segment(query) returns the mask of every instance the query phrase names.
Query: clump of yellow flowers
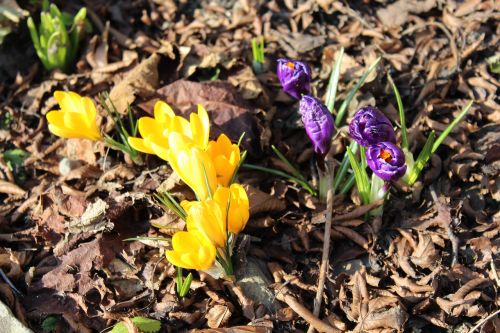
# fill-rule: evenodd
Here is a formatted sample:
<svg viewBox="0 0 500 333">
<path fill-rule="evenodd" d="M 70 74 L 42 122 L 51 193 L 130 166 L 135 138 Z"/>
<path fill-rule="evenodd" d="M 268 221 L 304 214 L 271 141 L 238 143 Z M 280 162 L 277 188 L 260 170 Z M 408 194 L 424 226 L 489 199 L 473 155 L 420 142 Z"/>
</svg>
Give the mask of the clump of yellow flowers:
<svg viewBox="0 0 500 333">
<path fill-rule="evenodd" d="M 128 136 L 128 144 L 137 151 L 156 155 L 169 163 L 174 171 L 195 193 L 197 201 L 182 201 L 177 207 L 182 210 L 182 217 L 186 220 L 187 231 L 179 231 L 172 236 L 172 250 L 166 251 L 166 257 L 173 265 L 187 269 L 208 270 L 215 266 L 222 268 L 226 275 L 233 275 L 231 259 L 232 249 L 236 237 L 244 228 L 249 218 L 249 201 L 245 189 L 239 184 L 233 183 L 241 158 L 239 146 L 232 143 L 226 135 L 222 134 L 215 140 L 209 141 L 210 124 L 208 114 L 202 106 L 198 105 L 197 113 L 191 113 L 189 120 L 176 115 L 170 106 L 159 100 L 154 107 L 154 117 L 141 117 L 136 124 L 141 137 Z M 50 111 L 47 115 L 49 130 L 55 135 L 66 138 L 84 138 L 94 140 L 103 140 L 96 123 L 96 109 L 91 99 L 82 97 L 75 93 L 57 91 L 54 95 L 62 110 Z"/>
</svg>

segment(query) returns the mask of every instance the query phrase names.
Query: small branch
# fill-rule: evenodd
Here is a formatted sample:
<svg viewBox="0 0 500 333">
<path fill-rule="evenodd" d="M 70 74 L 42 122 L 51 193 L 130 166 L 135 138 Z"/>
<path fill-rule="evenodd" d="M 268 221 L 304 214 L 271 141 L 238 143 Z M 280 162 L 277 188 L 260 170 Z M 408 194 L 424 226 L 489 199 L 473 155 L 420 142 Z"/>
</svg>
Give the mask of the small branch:
<svg viewBox="0 0 500 333">
<path fill-rule="evenodd" d="M 333 201 L 333 193 L 331 187 L 327 193 L 326 221 L 324 233 L 323 251 L 322 255 L 318 285 L 316 296 L 314 302 L 314 307 L 313 312 L 314 316 L 318 317 L 320 312 L 322 299 L 325 283 L 327 273 L 329 265 L 330 241 L 332 219 Z M 311 325 L 307 332 L 312 333 L 315 331 L 313 326 Z"/>
<path fill-rule="evenodd" d="M 471 333 L 472 333 L 486 323 L 487 321 L 495 316 L 500 313 L 500 310 L 497 310 L 497 311 L 491 314 L 487 317 L 482 320 L 475 326 L 468 332 Z"/>
<path fill-rule="evenodd" d="M 291 295 L 287 287 L 283 287 L 277 291 L 276 298 L 281 301 L 285 303 L 295 312 L 302 318 L 308 322 L 315 329 L 320 332 L 325 333 L 341 333 L 341 331 L 331 326 L 324 322 L 319 319 L 299 302 L 296 298 Z"/>
</svg>

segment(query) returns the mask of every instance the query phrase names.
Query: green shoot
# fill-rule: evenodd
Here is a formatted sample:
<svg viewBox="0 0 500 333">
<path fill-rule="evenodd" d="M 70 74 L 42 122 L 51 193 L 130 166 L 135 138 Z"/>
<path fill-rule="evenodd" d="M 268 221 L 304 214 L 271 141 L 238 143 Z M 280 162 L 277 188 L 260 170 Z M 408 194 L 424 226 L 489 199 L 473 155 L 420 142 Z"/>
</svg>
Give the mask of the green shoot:
<svg viewBox="0 0 500 333">
<path fill-rule="evenodd" d="M 137 123 L 134 117 L 130 105 L 128 108 L 128 113 L 129 129 L 126 128 L 124 123 L 114 104 L 110 98 L 108 93 L 107 92 L 99 94 L 99 99 L 101 104 L 108 114 L 114 120 L 115 128 L 119 137 L 119 142 L 108 135 L 105 135 L 105 142 L 114 149 L 119 150 L 129 155 L 132 160 L 136 163 L 141 163 L 139 152 L 132 147 L 128 141 L 128 137 L 137 135 Z"/>
<path fill-rule="evenodd" d="M 329 111 L 332 113 L 334 112 L 334 108 L 337 90 L 340 73 L 341 65 L 344 53 L 344 49 L 345 48 L 341 47 L 339 54 L 335 62 L 334 67 L 331 74 L 327 90 L 326 101 L 326 105 Z"/>
<path fill-rule="evenodd" d="M 191 273 L 189 273 L 185 280 L 183 277 L 183 269 L 180 267 L 176 267 L 177 276 L 176 277 L 176 291 L 179 297 L 184 298 L 187 294 L 189 290 L 193 277 Z"/>
<path fill-rule="evenodd" d="M 301 186 L 311 194 L 311 195 L 316 196 L 317 192 L 309 183 L 305 181 L 288 174 L 282 171 L 270 168 L 255 165 L 246 163 L 245 163 L 241 166 L 247 169 L 260 171 L 265 172 L 286 178 L 295 183 Z"/>
<path fill-rule="evenodd" d="M 368 76 L 378 65 L 382 57 L 378 57 L 369 67 L 363 74 L 362 76 L 348 94 L 346 99 L 343 102 L 340 107 L 334 124 L 338 127 L 340 126 L 347 111 L 347 109 L 355 94 L 357 92 Z"/>
<path fill-rule="evenodd" d="M 355 179 L 358 191 L 361 197 L 364 204 L 370 204 L 370 185 L 367 174 L 366 169 L 361 168 L 361 167 L 353 153 L 348 146 L 347 152 L 353 172 L 354 172 Z"/>
<path fill-rule="evenodd" d="M 263 36 L 258 37 L 260 38 L 252 38 L 251 43 L 252 53 L 253 57 L 252 66 L 255 72 L 258 74 L 262 73 L 264 70 L 265 57 L 264 48 L 264 40 Z"/>
<path fill-rule="evenodd" d="M 27 25 L 30 32 L 31 38 L 37 54 L 43 65 L 48 70 L 58 69 L 67 71 L 76 58 L 79 42 L 82 38 L 85 31 L 86 21 L 86 7 L 81 8 L 74 17 L 66 13 L 61 13 L 55 4 L 48 5 L 48 1 L 44 1 L 43 9 L 40 15 L 40 23 L 37 29 L 33 19 L 30 16 L 27 21 Z"/>
<path fill-rule="evenodd" d="M 406 122 L 404 109 L 400 95 L 398 90 L 390 74 L 388 72 L 387 76 L 388 80 L 392 87 L 397 102 L 399 114 L 400 122 L 402 137 L 402 148 L 408 150 L 409 150 L 409 146 L 407 134 Z"/>
</svg>

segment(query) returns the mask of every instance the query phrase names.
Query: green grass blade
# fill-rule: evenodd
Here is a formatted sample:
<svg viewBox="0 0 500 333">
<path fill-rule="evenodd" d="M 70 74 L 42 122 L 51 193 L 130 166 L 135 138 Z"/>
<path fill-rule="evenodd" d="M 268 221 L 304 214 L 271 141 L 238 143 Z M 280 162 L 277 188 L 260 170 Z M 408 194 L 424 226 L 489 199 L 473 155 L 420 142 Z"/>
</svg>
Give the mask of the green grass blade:
<svg viewBox="0 0 500 333">
<path fill-rule="evenodd" d="M 344 49 L 342 46 L 336 60 L 330 78 L 326 98 L 326 105 L 329 111 L 333 114 L 335 102 L 338 84 L 340 73 L 341 65 L 344 53 Z"/>
<path fill-rule="evenodd" d="M 341 105 L 338 112 L 335 123 L 336 126 L 339 127 L 347 111 L 347 108 L 352 100 L 355 94 L 359 89 L 366 79 L 371 72 L 376 68 L 379 63 L 382 57 L 378 57 L 369 67 L 363 74 L 362 76 L 356 84 L 351 90 L 348 94 L 346 98 Z"/>
<path fill-rule="evenodd" d="M 260 171 L 265 172 L 286 178 L 293 182 L 294 182 L 301 186 L 305 189 L 312 195 L 316 196 L 317 192 L 308 182 L 304 181 L 286 173 L 279 170 L 274 169 L 260 166 L 251 164 L 243 163 L 242 167 L 247 169 Z"/>
<path fill-rule="evenodd" d="M 184 281 L 181 289 L 179 295 L 181 297 L 185 297 L 187 294 L 190 288 L 193 278 L 192 273 L 189 273 L 185 280 Z"/>
<path fill-rule="evenodd" d="M 404 108 L 402 102 L 401 97 L 397 88 L 390 74 L 388 72 L 387 76 L 388 80 L 391 85 L 397 102 L 399 114 L 400 121 L 400 125 L 402 136 L 402 148 L 409 150 L 409 146 L 407 134 L 406 122 Z"/>
<path fill-rule="evenodd" d="M 471 107 L 473 103 L 472 99 L 462 110 L 457 118 L 454 119 L 435 141 L 432 147 L 431 153 L 435 153 L 441 144 L 450 133 L 456 126 L 465 116 Z"/>
<path fill-rule="evenodd" d="M 409 175 L 407 184 L 411 186 L 415 183 L 419 176 L 429 159 L 432 154 L 432 148 L 435 142 L 434 143 L 435 134 L 433 130 L 429 136 L 423 148 L 413 166 L 411 170 Z"/>
<path fill-rule="evenodd" d="M 273 145 L 271 145 L 272 150 L 273 150 L 278 157 L 291 171 L 293 176 L 304 181 L 306 181 L 305 177 L 301 174 L 299 170 L 294 167 L 283 154 L 279 151 L 277 147 Z"/>
<path fill-rule="evenodd" d="M 342 187 L 340 191 L 340 194 L 344 194 L 343 195 L 347 194 L 350 189 L 351 189 L 354 184 L 355 180 L 355 175 L 353 174 L 355 173 L 351 174 L 345 183 Z"/>
</svg>

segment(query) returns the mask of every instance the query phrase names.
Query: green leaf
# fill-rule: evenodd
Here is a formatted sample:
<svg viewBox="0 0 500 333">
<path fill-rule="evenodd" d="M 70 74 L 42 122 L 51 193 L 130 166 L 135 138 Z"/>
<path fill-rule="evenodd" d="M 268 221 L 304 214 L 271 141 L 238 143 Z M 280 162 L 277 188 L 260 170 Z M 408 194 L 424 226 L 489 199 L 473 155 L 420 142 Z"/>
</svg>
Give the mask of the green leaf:
<svg viewBox="0 0 500 333">
<path fill-rule="evenodd" d="M 25 160 L 29 155 L 28 153 L 20 149 L 10 149 L 12 150 L 7 150 L 2 154 L 4 160 L 11 171 L 13 171 L 22 167 Z"/>
<path fill-rule="evenodd" d="M 182 267 L 176 266 L 176 291 L 179 296 L 181 292 L 183 283 L 183 271 Z"/>
<path fill-rule="evenodd" d="M 399 114 L 400 122 L 402 137 L 402 148 L 409 150 L 409 145 L 407 136 L 407 132 L 405 116 L 404 108 L 402 102 L 401 97 L 397 88 L 390 74 L 388 72 L 387 76 L 388 80 L 392 87 L 397 102 Z"/>
<path fill-rule="evenodd" d="M 131 320 L 136 327 L 142 332 L 147 333 L 157 333 L 161 328 L 161 322 L 157 320 L 139 316 L 131 318 Z M 123 322 L 120 322 L 115 325 L 111 331 L 111 333 L 128 333 L 127 329 Z"/>
<path fill-rule="evenodd" d="M 329 81 L 326 98 L 326 105 L 329 111 L 333 114 L 335 102 L 338 84 L 340 73 L 341 65 L 344 53 L 344 49 L 345 48 L 341 47 L 333 68 Z"/>
<path fill-rule="evenodd" d="M 56 328 L 57 323 L 59 322 L 60 318 L 59 316 L 51 315 L 49 316 L 47 316 L 43 321 L 41 325 L 43 331 L 48 333 L 53 332 Z"/>
<path fill-rule="evenodd" d="M 431 153 L 435 153 L 441 144 L 450 133 L 456 126 L 465 116 L 471 107 L 473 103 L 472 99 L 462 110 L 457 118 L 454 119 L 440 135 L 433 144 Z"/>
<path fill-rule="evenodd" d="M 377 66 L 381 59 L 381 57 L 378 57 L 369 67 L 363 74 L 362 76 L 356 84 L 351 90 L 348 94 L 346 99 L 343 102 L 340 107 L 336 118 L 335 124 L 338 128 L 339 127 L 347 111 L 347 108 L 352 100 L 356 92 L 357 92 L 368 76 Z"/>
<path fill-rule="evenodd" d="M 43 49 L 40 42 L 40 38 L 37 29 L 33 20 L 30 16 L 27 21 L 27 24 L 33 44 L 36 52 L 43 65 L 46 69 L 50 69 L 48 68 L 49 66 L 47 60 L 46 54 L 44 48 Z"/>
<path fill-rule="evenodd" d="M 432 154 L 432 149 L 434 142 L 435 134 L 433 130 L 429 136 L 423 148 L 409 173 L 409 178 L 408 176 L 407 184 L 411 186 L 415 183 L 419 176 L 429 159 Z"/>
<path fill-rule="evenodd" d="M 370 185 L 368 180 L 368 176 L 365 169 L 362 169 L 360 165 L 356 159 L 350 148 L 348 146 L 347 151 L 350 161 L 351 167 L 354 173 L 357 188 L 360 195 L 362 199 L 364 204 L 370 204 Z"/>
<path fill-rule="evenodd" d="M 345 154 L 341 163 L 339 171 L 336 174 L 334 179 L 333 190 L 334 193 L 337 193 L 337 190 L 343 181 L 348 170 L 350 165 L 349 158 L 347 154 Z M 354 155 L 355 154 L 356 154 L 359 147 L 358 143 L 354 141 L 352 141 L 349 146 Z"/>
</svg>

